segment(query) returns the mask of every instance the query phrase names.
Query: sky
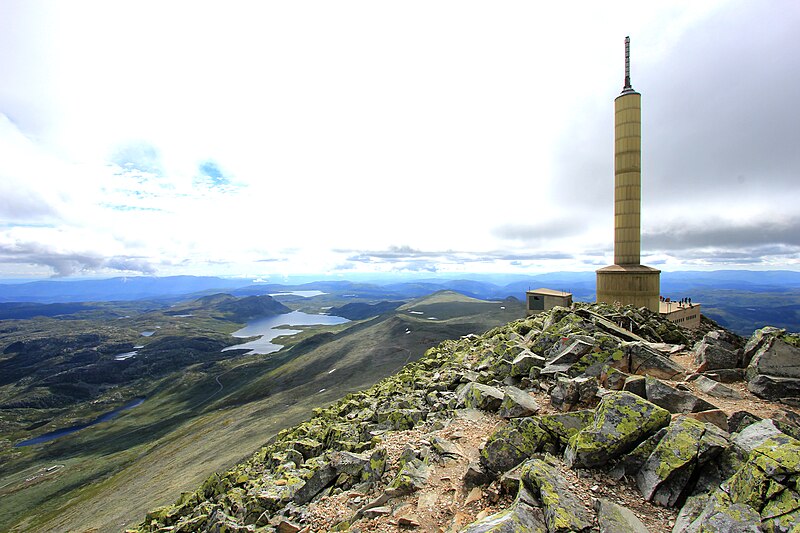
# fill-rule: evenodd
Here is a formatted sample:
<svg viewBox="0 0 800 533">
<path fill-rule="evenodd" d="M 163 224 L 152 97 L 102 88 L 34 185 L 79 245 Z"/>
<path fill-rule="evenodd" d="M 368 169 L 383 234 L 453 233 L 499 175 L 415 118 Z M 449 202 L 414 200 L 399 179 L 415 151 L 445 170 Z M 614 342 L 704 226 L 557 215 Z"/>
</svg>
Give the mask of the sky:
<svg viewBox="0 0 800 533">
<path fill-rule="evenodd" d="M 624 36 L 631 36 L 632 86 L 642 94 L 642 262 L 666 271 L 742 268 L 800 270 L 800 4 L 794 0 L 633 2 L 316 1 L 276 2 L 2 0 L 0 14 L 0 279 L 132 275 L 223 275 L 273 279 L 290 274 L 546 272 L 593 270 L 613 262 L 613 101 L 624 85 Z"/>
</svg>

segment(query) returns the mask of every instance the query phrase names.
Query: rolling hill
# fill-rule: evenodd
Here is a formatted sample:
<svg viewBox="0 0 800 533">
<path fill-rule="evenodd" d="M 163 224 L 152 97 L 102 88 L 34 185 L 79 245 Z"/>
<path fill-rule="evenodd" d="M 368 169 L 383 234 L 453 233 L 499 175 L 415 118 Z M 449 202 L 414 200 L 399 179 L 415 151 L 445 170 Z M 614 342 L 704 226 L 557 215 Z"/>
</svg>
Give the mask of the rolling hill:
<svg viewBox="0 0 800 533">
<path fill-rule="evenodd" d="M 147 509 L 171 501 L 214 471 L 224 469 L 256 449 L 279 430 L 307 418 L 313 409 L 370 385 L 420 357 L 427 349 L 443 340 L 486 330 L 525 314 L 520 302 L 485 302 L 451 293 L 411 303 L 412 308 L 435 309 L 441 316 L 437 320 L 399 310 L 345 326 L 308 328 L 291 346 L 268 356 L 244 356 L 231 352 L 199 352 L 174 371 L 158 373 L 106 391 L 105 399 L 117 393 L 116 405 L 135 395 L 146 397 L 144 403 L 119 415 L 115 419 L 43 444 L 16 449 L 12 443 L 51 430 L 54 424 L 66 425 L 95 417 L 88 407 L 47 410 L 44 426 L 4 427 L 4 435 L 12 436 L 0 447 L 3 469 L 0 478 L 0 529 L 60 531 L 82 529 L 118 530 L 139 520 Z M 159 359 L 171 359 L 170 353 L 186 352 L 178 332 L 185 328 L 193 335 L 205 330 L 209 339 L 224 339 L 226 334 L 219 319 L 210 318 L 214 308 L 230 300 L 219 297 L 206 300 L 212 309 L 195 308 L 196 316 L 169 316 L 181 306 L 119 320 L 137 333 L 141 324 L 153 324 L 157 317 L 162 327 L 147 346 L 162 342 Z M 162 336 L 167 324 L 175 329 Z M 1 337 L 1 349 L 11 338 Z M 236 324 L 226 321 L 228 330 Z M 2 411 L 5 420 L 11 410 Z"/>
</svg>

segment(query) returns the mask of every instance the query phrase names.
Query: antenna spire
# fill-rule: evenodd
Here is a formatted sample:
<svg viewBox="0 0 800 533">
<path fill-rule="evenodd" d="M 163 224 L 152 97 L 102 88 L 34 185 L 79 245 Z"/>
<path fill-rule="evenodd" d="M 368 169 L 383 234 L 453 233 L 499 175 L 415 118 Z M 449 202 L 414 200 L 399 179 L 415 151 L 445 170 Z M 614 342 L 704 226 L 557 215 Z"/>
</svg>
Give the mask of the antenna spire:
<svg viewBox="0 0 800 533">
<path fill-rule="evenodd" d="M 623 90 L 632 90 L 630 79 L 630 37 L 626 35 L 625 40 L 625 73 L 624 86 Z"/>
</svg>

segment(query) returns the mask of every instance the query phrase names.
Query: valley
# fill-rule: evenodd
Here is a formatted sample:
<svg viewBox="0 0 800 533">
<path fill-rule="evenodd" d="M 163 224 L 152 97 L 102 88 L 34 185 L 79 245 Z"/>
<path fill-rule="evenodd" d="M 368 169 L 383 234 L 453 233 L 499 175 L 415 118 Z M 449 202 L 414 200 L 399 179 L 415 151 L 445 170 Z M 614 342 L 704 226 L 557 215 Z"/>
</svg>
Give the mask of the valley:
<svg viewBox="0 0 800 533">
<path fill-rule="evenodd" d="M 396 283 L 325 281 L 286 285 L 187 277 L 81 282 L 35 282 L 30 302 L 7 301 L 22 292 L 20 285 L 0 287 L 0 352 L 0 531 L 54 531 L 77 530 L 118 531 L 138 523 L 147 510 L 174 501 L 182 491 L 193 489 L 213 472 L 223 471 L 266 443 L 277 432 L 309 418 L 315 409 L 368 387 L 420 357 L 439 342 L 487 330 L 525 316 L 521 298 L 528 287 L 551 286 L 572 291 L 577 300 L 589 300 L 594 289 L 592 273 L 560 273 L 524 279 L 430 280 Z M 692 294 L 708 316 L 744 335 L 766 323 L 797 331 L 800 275 L 785 272 L 768 276 L 721 273 L 671 273 L 664 278 L 664 292 L 678 296 Z M 241 343 L 257 340 L 245 327 L 266 320 L 278 335 L 266 340 L 280 349 L 269 354 L 253 353 Z M 56 438 L 20 446 L 27 441 L 78 427 Z M 76 284 L 98 299 L 83 302 Z M 292 318 L 303 313 L 312 317 L 302 325 Z"/>
<path fill-rule="evenodd" d="M 180 302 L 166 301 L 101 302 L 79 307 L 73 314 L 0 321 L 0 369 L 3 383 L 0 387 L 0 465 L 0 529 L 58 531 L 77 529 L 119 530 L 138 521 L 149 508 L 175 500 L 182 490 L 190 490 L 214 471 L 222 470 L 251 453 L 279 430 L 309 418 L 311 410 L 368 386 L 418 358 L 431 346 L 443 340 L 481 332 L 525 314 L 520 301 L 490 302 L 448 292 L 398 300 L 395 309 L 384 313 L 379 300 L 326 293 L 313 296 L 208 295 Z M 243 341 L 231 336 L 253 317 L 271 314 L 279 324 L 295 310 L 313 314 L 355 302 L 375 311 L 361 311 L 363 318 L 337 324 L 292 326 L 299 334 L 274 339 L 285 348 L 268 355 L 250 354 L 241 349 L 226 350 Z M 18 443 L 61 429 L 84 425 L 139 398 L 145 399 L 134 408 L 119 412 L 115 418 L 46 442 L 20 447 Z"/>
</svg>

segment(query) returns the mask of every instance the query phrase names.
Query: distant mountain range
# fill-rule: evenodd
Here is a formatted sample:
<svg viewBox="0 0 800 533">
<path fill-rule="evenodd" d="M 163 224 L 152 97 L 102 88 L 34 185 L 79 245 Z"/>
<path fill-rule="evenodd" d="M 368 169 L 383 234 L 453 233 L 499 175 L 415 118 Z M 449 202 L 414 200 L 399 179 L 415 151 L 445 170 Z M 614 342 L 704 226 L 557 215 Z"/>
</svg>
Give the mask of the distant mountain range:
<svg viewBox="0 0 800 533">
<path fill-rule="evenodd" d="M 526 290 L 544 287 L 571 292 L 576 301 L 593 301 L 595 297 L 595 272 L 557 272 L 531 276 L 477 275 L 472 279 L 429 278 L 410 281 L 399 281 L 388 278 L 368 283 L 342 280 L 322 280 L 299 284 L 255 283 L 248 279 L 185 276 L 116 278 L 100 280 L 52 280 L 0 285 L 0 302 L 18 302 L 44 304 L 143 300 L 147 299 L 176 300 L 224 292 L 237 296 L 257 296 L 275 293 L 315 290 L 351 299 L 355 302 L 368 300 L 373 306 L 376 300 L 394 301 L 424 296 L 440 290 L 450 290 L 479 299 L 501 300 L 510 296 L 523 300 Z M 800 271 L 762 271 L 724 270 L 720 271 L 662 272 L 662 295 L 676 299 L 688 297 L 703 305 L 704 314 L 744 336 L 767 323 L 795 331 L 800 330 Z M 0 317 L 7 318 L 36 316 L 36 306 L 17 306 L 13 308 L 0 303 Z M 67 308 L 51 307 L 38 309 L 42 316 L 54 316 Z M 358 315 L 359 311 L 353 308 L 344 312 Z"/>
</svg>

